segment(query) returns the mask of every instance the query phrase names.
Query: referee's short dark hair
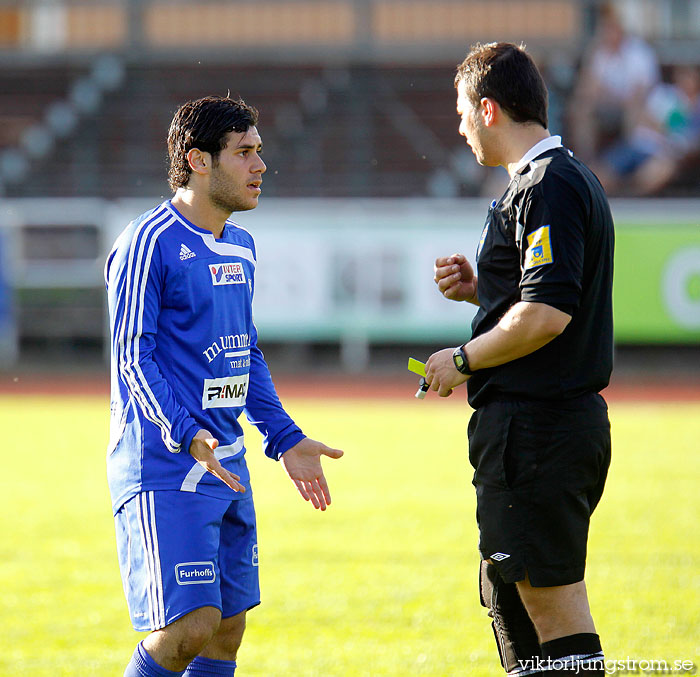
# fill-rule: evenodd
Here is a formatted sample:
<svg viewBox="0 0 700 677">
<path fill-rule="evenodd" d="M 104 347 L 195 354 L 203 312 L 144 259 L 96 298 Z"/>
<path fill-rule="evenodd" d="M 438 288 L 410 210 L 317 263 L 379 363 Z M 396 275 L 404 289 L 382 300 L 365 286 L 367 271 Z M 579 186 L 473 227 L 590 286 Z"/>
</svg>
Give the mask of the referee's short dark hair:
<svg viewBox="0 0 700 677">
<path fill-rule="evenodd" d="M 501 43 L 478 44 L 473 47 L 465 59 L 458 67 L 455 79 L 455 87 L 462 81 L 466 87 L 465 92 L 473 107 L 478 109 L 482 98 L 493 98 L 513 121 L 520 123 L 536 122 L 546 129 L 548 125 L 548 97 L 546 85 L 538 69 L 533 60 L 523 47 L 510 43 Z"/>
<path fill-rule="evenodd" d="M 170 126 L 168 136 L 169 168 L 168 177 L 170 186 L 173 191 L 188 184 L 191 173 L 186 154 L 193 148 L 210 153 L 213 157 L 213 163 L 217 162 L 219 153 L 225 147 L 227 135 L 232 131 L 243 133 L 258 122 L 258 111 L 239 98 L 216 96 L 209 96 L 185 103 L 176 111 Z"/>
</svg>

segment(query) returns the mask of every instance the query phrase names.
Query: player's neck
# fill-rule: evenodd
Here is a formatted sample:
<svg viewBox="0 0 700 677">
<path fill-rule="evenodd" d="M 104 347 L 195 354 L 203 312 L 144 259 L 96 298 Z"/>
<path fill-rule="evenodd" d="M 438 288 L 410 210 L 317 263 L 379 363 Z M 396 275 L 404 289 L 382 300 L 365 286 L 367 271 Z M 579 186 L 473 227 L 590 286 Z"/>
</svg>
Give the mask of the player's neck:
<svg viewBox="0 0 700 677">
<path fill-rule="evenodd" d="M 186 187 L 182 187 L 177 190 L 171 201 L 173 205 L 185 218 L 198 227 L 211 232 L 217 238 L 221 237 L 227 218 L 231 215 L 215 207 L 208 198 Z"/>
<path fill-rule="evenodd" d="M 522 124 L 514 123 L 508 138 L 503 166 L 504 166 L 512 178 L 520 161 L 529 150 L 538 143 L 550 136 L 550 132 L 539 125 L 533 124 Z"/>
</svg>

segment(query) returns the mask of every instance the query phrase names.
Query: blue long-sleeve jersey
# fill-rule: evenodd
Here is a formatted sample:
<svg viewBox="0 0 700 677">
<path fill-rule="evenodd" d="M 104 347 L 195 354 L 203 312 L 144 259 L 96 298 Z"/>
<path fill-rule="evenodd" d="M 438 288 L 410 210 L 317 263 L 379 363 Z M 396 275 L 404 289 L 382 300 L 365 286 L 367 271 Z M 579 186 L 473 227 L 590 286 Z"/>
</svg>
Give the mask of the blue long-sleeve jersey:
<svg viewBox="0 0 700 677">
<path fill-rule="evenodd" d="M 257 340 L 252 311 L 256 258 L 254 242 L 250 233 L 228 220 L 220 239 L 186 220 L 168 200 L 130 223 L 117 239 L 105 265 L 111 333 L 111 420 L 107 467 L 114 513 L 137 492 L 162 489 L 189 491 L 230 499 L 244 498 L 200 466 L 187 451 L 197 430 L 204 428 L 220 441 L 215 454 L 225 468 L 241 477 L 241 482 L 250 491 L 242 429 L 237 419 L 243 411 L 262 433 L 265 453 L 275 460 L 305 436 L 282 408 Z"/>
</svg>

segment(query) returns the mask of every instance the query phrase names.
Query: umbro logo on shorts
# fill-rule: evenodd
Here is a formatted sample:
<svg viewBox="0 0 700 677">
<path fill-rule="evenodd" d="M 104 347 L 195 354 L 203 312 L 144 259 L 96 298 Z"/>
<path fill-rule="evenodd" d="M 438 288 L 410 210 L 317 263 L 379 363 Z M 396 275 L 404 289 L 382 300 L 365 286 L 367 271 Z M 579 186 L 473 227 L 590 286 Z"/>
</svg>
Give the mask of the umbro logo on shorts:
<svg viewBox="0 0 700 677">
<path fill-rule="evenodd" d="M 192 562 L 180 563 L 175 566 L 176 580 L 179 585 L 184 585 L 214 583 L 216 576 L 213 562 L 209 561 L 207 562 Z"/>
<path fill-rule="evenodd" d="M 498 552 L 491 555 L 490 558 L 491 559 L 495 561 L 501 561 L 510 557 L 510 555 L 508 554 Z"/>
</svg>

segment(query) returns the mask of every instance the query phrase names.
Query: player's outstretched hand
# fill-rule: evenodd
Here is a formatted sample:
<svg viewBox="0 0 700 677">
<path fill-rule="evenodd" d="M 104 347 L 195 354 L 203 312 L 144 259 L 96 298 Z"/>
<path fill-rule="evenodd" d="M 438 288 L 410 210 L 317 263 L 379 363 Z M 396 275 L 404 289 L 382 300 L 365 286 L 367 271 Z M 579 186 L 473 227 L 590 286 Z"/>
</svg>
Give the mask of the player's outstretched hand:
<svg viewBox="0 0 700 677">
<path fill-rule="evenodd" d="M 471 265 L 463 254 L 453 254 L 452 256 L 436 258 L 434 268 L 434 280 L 441 294 L 447 299 L 457 301 L 467 301 L 478 305 L 477 284 L 477 278 Z"/>
<path fill-rule="evenodd" d="M 431 390 L 436 391 L 440 397 L 446 397 L 450 396 L 455 388 L 467 381 L 469 377 L 459 372 L 456 368 L 452 357 L 454 348 L 448 348 L 439 351 L 430 356 L 426 363 L 426 380 L 430 385 Z"/>
<path fill-rule="evenodd" d="M 295 484 L 299 492 L 304 499 L 311 502 L 316 509 L 325 510 L 331 503 L 331 498 L 327 482 L 324 476 L 321 461 L 323 455 L 336 459 L 342 457 L 344 452 L 340 450 L 331 448 L 317 441 L 308 438 L 304 439 L 288 450 L 282 456 L 282 462 L 289 476 Z"/>
<path fill-rule="evenodd" d="M 214 451 L 218 446 L 218 440 L 214 438 L 210 432 L 204 429 L 200 429 L 194 437 L 190 446 L 189 453 L 209 472 L 217 477 L 235 492 L 245 492 L 245 487 L 239 483 L 240 477 L 223 468 L 216 456 Z"/>
</svg>

